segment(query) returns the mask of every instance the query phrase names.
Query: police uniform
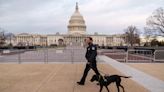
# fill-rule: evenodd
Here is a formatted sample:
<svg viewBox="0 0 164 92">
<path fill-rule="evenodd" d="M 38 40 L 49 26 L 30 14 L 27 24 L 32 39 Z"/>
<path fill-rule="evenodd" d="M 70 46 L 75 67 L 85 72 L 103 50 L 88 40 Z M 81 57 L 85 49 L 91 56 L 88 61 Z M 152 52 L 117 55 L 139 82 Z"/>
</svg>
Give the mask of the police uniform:
<svg viewBox="0 0 164 92">
<path fill-rule="evenodd" d="M 77 84 L 84 84 L 85 82 L 86 77 L 90 69 L 92 69 L 97 75 L 101 74 L 98 72 L 96 61 L 97 51 L 97 46 L 91 43 L 92 44 L 89 44 L 88 48 L 87 46 L 87 51 L 85 56 L 88 62 L 86 65 L 83 75 L 80 82 Z"/>
</svg>

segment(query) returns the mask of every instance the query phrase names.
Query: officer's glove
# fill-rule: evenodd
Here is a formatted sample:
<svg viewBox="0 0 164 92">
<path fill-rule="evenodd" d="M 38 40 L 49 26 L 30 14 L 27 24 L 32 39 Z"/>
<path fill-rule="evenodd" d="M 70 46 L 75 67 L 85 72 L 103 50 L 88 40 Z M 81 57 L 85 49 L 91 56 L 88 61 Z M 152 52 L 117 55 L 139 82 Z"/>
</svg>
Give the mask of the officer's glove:
<svg viewBox="0 0 164 92">
<path fill-rule="evenodd" d="M 92 63 L 91 62 L 87 62 L 87 66 L 88 64 L 91 68 L 92 67 Z"/>
</svg>

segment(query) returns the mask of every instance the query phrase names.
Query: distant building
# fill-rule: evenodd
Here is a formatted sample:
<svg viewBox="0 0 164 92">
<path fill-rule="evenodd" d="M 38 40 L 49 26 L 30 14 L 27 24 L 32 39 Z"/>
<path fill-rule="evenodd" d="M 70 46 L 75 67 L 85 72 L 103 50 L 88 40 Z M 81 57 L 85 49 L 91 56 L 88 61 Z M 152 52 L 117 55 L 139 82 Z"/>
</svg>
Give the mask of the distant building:
<svg viewBox="0 0 164 92">
<path fill-rule="evenodd" d="M 61 38 L 63 40 L 64 39 L 64 35 L 56 34 L 52 35 L 54 34 L 49 34 L 51 35 L 47 35 L 47 44 L 48 46 L 55 45 L 59 45 L 59 42 Z M 64 45 L 64 42 L 63 43 Z"/>
<path fill-rule="evenodd" d="M 23 33 L 21 34 L 16 35 L 16 39 L 14 43 L 14 45 L 21 46 L 47 46 L 47 36 L 34 34 Z"/>
<path fill-rule="evenodd" d="M 60 34 L 58 33 L 54 34 L 42 35 L 34 34 L 30 34 L 24 33 L 16 35 L 16 37 L 12 42 L 13 45 L 24 46 L 43 46 L 60 45 L 74 45 L 83 46 L 84 44 L 84 39 L 89 36 L 93 38 L 93 42 L 98 45 L 101 46 L 122 46 L 126 45 L 124 40 L 125 36 L 123 35 L 117 34 L 119 35 L 104 35 L 96 33 L 92 35 L 90 34 L 86 34 L 86 28 L 85 21 L 83 17 L 80 13 L 79 10 L 77 2 L 76 4 L 75 11 L 72 16 L 71 16 L 67 27 L 68 29 L 68 33 L 66 34 Z"/>
</svg>

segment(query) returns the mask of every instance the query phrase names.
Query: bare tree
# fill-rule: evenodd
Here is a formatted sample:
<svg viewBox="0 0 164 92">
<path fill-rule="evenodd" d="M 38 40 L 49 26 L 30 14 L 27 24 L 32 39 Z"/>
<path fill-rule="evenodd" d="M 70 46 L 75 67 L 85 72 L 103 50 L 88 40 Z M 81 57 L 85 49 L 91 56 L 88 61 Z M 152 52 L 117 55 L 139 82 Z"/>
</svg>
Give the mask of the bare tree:
<svg viewBox="0 0 164 92">
<path fill-rule="evenodd" d="M 4 29 L 0 28 L 0 47 L 4 45 L 5 43 L 5 33 Z"/>
<path fill-rule="evenodd" d="M 159 8 L 153 12 L 151 16 L 147 18 L 146 25 L 147 23 L 147 28 L 148 30 L 149 28 L 150 33 L 151 31 L 153 35 L 159 36 L 163 36 L 164 38 L 164 9 L 163 8 Z M 147 29 L 146 32 L 147 31 L 148 31 Z"/>
<path fill-rule="evenodd" d="M 12 33 L 5 33 L 5 40 L 8 40 L 9 42 L 8 46 L 9 45 L 11 48 L 13 44 L 12 45 L 12 40 L 15 39 L 15 35 Z"/>
<path fill-rule="evenodd" d="M 156 35 L 153 35 L 152 30 L 148 30 L 150 29 L 146 27 L 144 27 L 144 34 L 146 42 L 146 43 L 150 42 L 150 39 L 153 38 L 155 39 L 156 37 Z"/>
<path fill-rule="evenodd" d="M 4 45 L 5 44 L 6 44 L 5 40 L 7 39 L 8 34 L 12 34 L 10 33 L 6 33 L 6 30 L 2 28 L 0 28 L 0 47 Z"/>
<path fill-rule="evenodd" d="M 129 26 L 125 29 L 125 36 L 126 34 L 125 42 L 131 45 L 132 46 L 135 44 L 141 45 L 140 44 L 139 32 L 138 29 L 137 30 L 136 26 L 131 26 L 133 25 Z"/>
</svg>

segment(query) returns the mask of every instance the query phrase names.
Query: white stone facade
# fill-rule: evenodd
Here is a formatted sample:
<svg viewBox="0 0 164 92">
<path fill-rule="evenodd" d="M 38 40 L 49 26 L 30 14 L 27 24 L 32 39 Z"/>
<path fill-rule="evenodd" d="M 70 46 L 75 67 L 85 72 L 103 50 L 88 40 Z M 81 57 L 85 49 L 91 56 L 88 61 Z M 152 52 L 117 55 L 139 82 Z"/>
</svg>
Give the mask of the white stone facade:
<svg viewBox="0 0 164 92">
<path fill-rule="evenodd" d="M 47 46 L 47 36 L 43 35 L 33 34 L 24 33 L 16 35 L 16 37 L 10 41 L 13 41 L 11 43 L 13 44 L 11 45 L 18 46 Z M 5 42 L 10 42 L 8 40 Z"/>
<path fill-rule="evenodd" d="M 48 46 L 53 45 L 59 45 L 59 39 L 64 39 L 63 35 L 47 35 L 47 44 Z"/>
</svg>

